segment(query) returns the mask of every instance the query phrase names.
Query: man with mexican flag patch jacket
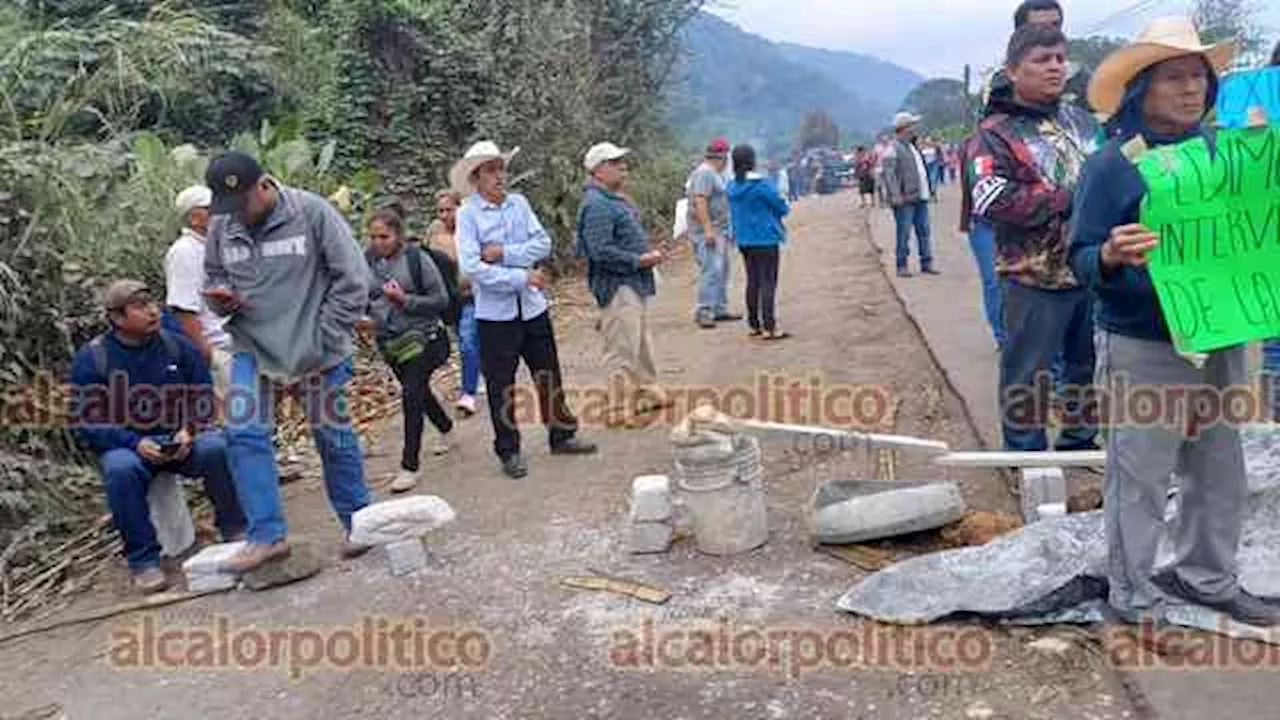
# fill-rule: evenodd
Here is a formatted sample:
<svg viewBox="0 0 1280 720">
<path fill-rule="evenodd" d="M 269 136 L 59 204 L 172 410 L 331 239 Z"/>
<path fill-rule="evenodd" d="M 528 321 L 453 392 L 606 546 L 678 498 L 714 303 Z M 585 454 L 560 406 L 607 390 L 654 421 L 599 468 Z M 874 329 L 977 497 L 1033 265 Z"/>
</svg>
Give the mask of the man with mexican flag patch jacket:
<svg viewBox="0 0 1280 720">
<path fill-rule="evenodd" d="M 1004 333 L 1000 378 L 1000 400 L 1005 448 L 1016 452 L 1049 450 L 1045 425 L 1049 393 L 1056 386 L 1082 388 L 1091 383 L 1094 366 L 1093 331 L 1089 296 L 1067 264 L 1066 247 L 1073 193 L 1085 161 L 1103 142 L 1102 130 L 1087 112 L 1062 101 L 1067 75 L 1066 38 L 1052 25 L 1027 24 L 1015 32 L 1008 45 L 1006 68 L 1014 90 L 1005 98 L 993 98 L 992 111 L 982 122 L 970 151 L 972 213 L 994 227 L 996 248 L 995 269 L 1002 282 Z M 1067 451 L 1095 448 L 1096 418 L 1082 406 L 1079 391 L 1064 397 L 1065 416 L 1055 449 Z M 1060 356 L 1060 378 L 1050 369 Z"/>
</svg>

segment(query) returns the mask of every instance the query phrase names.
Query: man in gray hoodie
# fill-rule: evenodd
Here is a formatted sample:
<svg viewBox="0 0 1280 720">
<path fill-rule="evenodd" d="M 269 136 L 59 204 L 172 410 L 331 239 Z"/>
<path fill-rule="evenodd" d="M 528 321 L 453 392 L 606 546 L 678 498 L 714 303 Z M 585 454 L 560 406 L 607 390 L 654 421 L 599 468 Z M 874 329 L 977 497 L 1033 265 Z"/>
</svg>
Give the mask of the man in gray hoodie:
<svg viewBox="0 0 1280 720">
<path fill-rule="evenodd" d="M 212 214 L 206 251 L 206 297 L 212 310 L 229 318 L 225 326 L 232 339 L 233 358 L 225 412 L 229 464 L 248 523 L 248 544 L 223 566 L 227 572 L 245 572 L 290 552 L 272 441 L 273 381 L 300 392 L 323 465 L 324 482 L 332 506 L 349 535 L 352 514 L 369 503 L 361 449 L 346 412 L 345 386 L 352 376 L 353 326 L 367 307 L 369 276 L 368 267 L 345 219 L 319 195 L 283 186 L 265 174 L 253 157 L 231 151 L 210 162 L 205 183 L 213 192 Z M 348 534 L 343 552 L 350 557 L 368 549 L 351 545 Z"/>
</svg>

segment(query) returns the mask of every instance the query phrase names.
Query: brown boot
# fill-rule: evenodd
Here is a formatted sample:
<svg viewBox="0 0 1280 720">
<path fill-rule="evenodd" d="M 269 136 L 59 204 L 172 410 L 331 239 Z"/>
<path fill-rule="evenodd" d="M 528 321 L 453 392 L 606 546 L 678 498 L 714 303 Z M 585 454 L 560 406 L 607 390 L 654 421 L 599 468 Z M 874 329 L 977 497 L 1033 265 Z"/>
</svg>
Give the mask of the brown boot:
<svg viewBox="0 0 1280 720">
<path fill-rule="evenodd" d="M 166 575 L 159 566 L 131 572 L 133 586 L 138 591 L 145 594 L 157 593 L 168 588 L 170 583 Z"/>
<path fill-rule="evenodd" d="M 269 544 L 261 544 L 249 543 L 232 557 L 222 563 L 220 571 L 231 574 L 243 574 L 255 569 L 267 562 L 288 556 L 292 550 L 287 540 L 282 539 Z"/>
</svg>

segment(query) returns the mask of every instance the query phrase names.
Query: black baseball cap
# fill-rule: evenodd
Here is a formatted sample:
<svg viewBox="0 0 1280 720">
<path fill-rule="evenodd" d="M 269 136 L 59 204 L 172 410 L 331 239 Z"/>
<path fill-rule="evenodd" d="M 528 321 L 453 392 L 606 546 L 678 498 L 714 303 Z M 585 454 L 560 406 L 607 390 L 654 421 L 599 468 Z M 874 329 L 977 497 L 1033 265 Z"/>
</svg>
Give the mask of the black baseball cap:
<svg viewBox="0 0 1280 720">
<path fill-rule="evenodd" d="M 236 213 L 243 207 L 246 195 L 258 182 L 264 173 L 261 167 L 253 157 L 245 153 L 237 151 L 229 151 L 211 160 L 206 171 L 205 183 L 212 191 L 213 195 L 210 212 L 215 215 Z"/>
</svg>

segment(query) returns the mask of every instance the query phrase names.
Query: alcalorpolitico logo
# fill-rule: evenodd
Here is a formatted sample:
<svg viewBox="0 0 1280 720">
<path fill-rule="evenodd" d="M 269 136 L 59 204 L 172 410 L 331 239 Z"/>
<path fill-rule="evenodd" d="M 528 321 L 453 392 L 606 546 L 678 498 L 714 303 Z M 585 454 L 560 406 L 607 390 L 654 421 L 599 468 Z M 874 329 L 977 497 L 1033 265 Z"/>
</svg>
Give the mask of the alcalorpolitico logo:
<svg viewBox="0 0 1280 720">
<path fill-rule="evenodd" d="M 614 668 L 636 670 L 715 671 L 728 669 L 769 670 L 797 680 L 805 672 L 825 670 L 877 669 L 903 671 L 983 672 L 990 669 L 994 648 L 990 634 L 978 627 L 933 627 L 925 628 L 885 626 L 872 623 L 836 630 L 807 627 L 761 627 L 736 625 L 728 619 L 660 626 L 648 618 L 635 627 L 619 628 L 612 633 L 607 659 Z"/>
<path fill-rule="evenodd" d="M 488 635 L 474 628 L 433 627 L 424 618 L 394 618 L 366 617 L 351 627 L 237 627 L 229 617 L 215 616 L 208 624 L 161 627 L 153 616 L 147 614 L 137 623 L 111 632 L 108 662 L 117 669 L 206 670 L 231 670 L 250 671 L 268 668 L 283 668 L 294 680 L 311 671 L 325 669 L 337 671 L 372 670 L 409 673 L 470 672 L 485 669 L 494 651 Z"/>
</svg>

